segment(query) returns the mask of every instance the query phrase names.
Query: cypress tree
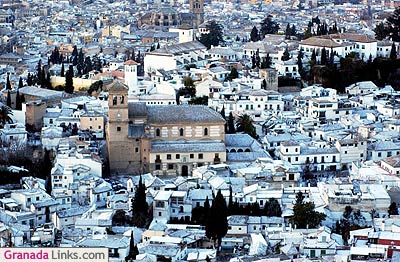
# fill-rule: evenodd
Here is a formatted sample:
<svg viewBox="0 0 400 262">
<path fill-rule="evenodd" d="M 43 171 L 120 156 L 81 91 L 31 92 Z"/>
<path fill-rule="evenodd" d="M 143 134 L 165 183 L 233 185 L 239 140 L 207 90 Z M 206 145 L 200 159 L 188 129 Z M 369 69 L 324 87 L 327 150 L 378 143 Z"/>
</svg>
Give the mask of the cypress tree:
<svg viewBox="0 0 400 262">
<path fill-rule="evenodd" d="M 61 77 L 65 77 L 65 70 L 64 63 L 62 63 L 60 75 Z"/>
<path fill-rule="evenodd" d="M 135 260 L 137 255 L 139 254 L 137 246 L 134 244 L 134 240 L 133 231 L 132 229 L 131 234 L 130 243 L 128 256 L 124 259 L 127 261 Z"/>
<path fill-rule="evenodd" d="M 259 32 L 256 26 L 254 26 L 252 30 L 250 35 L 250 39 L 252 42 L 256 42 L 259 41 Z"/>
<path fill-rule="evenodd" d="M 225 113 L 225 109 L 223 105 L 223 108 L 222 108 L 220 113 L 223 118 L 225 119 L 226 118 Z"/>
<path fill-rule="evenodd" d="M 45 70 L 41 70 L 40 80 L 40 84 L 41 88 L 46 88 L 46 74 Z"/>
<path fill-rule="evenodd" d="M 36 79 L 36 83 L 39 85 L 41 85 L 42 68 L 41 60 L 39 60 L 37 67 Z"/>
<path fill-rule="evenodd" d="M 236 131 L 235 127 L 235 123 L 234 118 L 232 112 L 230 112 L 228 118 L 228 133 L 231 134 L 235 133 Z"/>
<path fill-rule="evenodd" d="M 28 86 L 32 86 L 33 85 L 33 81 L 32 76 L 29 72 L 27 78 L 27 84 Z"/>
<path fill-rule="evenodd" d="M 143 228 L 146 224 L 146 222 L 148 211 L 148 205 L 146 201 L 146 195 L 145 191 L 146 189 L 143 183 L 142 182 L 142 176 L 140 175 L 139 183 L 135 193 L 134 199 L 132 203 L 132 224 L 135 226 Z"/>
<path fill-rule="evenodd" d="M 23 81 L 21 76 L 19 79 L 18 89 L 23 87 Z"/>
<path fill-rule="evenodd" d="M 7 102 L 6 103 L 9 108 L 11 108 L 11 97 L 10 90 L 8 90 L 7 95 Z"/>
<path fill-rule="evenodd" d="M 222 238 L 226 235 L 228 228 L 227 215 L 228 217 L 228 210 L 225 199 L 222 195 L 220 189 L 212 203 L 207 221 L 206 228 L 206 235 L 208 238 L 218 242 L 217 246 L 220 246 Z"/>
<path fill-rule="evenodd" d="M 9 75 L 11 74 L 9 73 L 7 73 L 7 79 L 6 86 L 6 90 L 11 90 L 12 89 Z"/>
<path fill-rule="evenodd" d="M 321 53 L 321 57 L 320 61 L 321 65 L 326 65 L 327 63 L 327 53 L 325 48 L 326 47 L 322 48 Z"/>
<path fill-rule="evenodd" d="M 396 47 L 393 41 L 391 48 L 390 55 L 390 59 L 397 59 L 397 54 Z"/>
<path fill-rule="evenodd" d="M 22 110 L 22 104 L 21 97 L 19 91 L 19 89 L 17 89 L 16 98 L 16 109 L 18 110 Z"/>
<path fill-rule="evenodd" d="M 282 61 L 288 61 L 290 58 L 290 52 L 289 54 L 288 48 L 286 48 L 281 58 Z"/>
<path fill-rule="evenodd" d="M 71 94 L 72 94 L 74 90 L 73 83 L 73 67 L 74 66 L 70 65 L 68 70 L 65 75 L 65 92 Z"/>
</svg>

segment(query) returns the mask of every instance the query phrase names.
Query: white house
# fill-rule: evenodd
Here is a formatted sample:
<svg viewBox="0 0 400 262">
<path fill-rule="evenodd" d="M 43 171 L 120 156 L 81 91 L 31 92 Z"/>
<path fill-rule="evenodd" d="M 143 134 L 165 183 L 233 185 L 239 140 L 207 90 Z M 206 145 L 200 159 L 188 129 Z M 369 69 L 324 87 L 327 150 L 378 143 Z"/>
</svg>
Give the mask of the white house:
<svg viewBox="0 0 400 262">
<path fill-rule="evenodd" d="M 383 159 L 380 163 L 381 167 L 385 170 L 389 172 L 390 174 L 399 175 L 400 175 L 400 154 L 397 155 Z"/>
</svg>

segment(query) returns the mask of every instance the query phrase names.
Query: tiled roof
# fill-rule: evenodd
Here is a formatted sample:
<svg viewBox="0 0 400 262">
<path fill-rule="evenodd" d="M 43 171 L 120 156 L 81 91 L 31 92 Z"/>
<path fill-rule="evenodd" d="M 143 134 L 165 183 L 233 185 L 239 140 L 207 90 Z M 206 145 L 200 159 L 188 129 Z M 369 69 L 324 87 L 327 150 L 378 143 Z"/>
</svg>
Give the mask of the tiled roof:
<svg viewBox="0 0 400 262">
<path fill-rule="evenodd" d="M 218 124 L 226 122 L 219 113 L 215 111 L 208 107 L 199 105 L 171 105 L 169 106 L 151 106 L 147 107 L 148 117 L 148 121 L 151 123 L 169 124 L 178 123 L 220 123 Z"/>
</svg>

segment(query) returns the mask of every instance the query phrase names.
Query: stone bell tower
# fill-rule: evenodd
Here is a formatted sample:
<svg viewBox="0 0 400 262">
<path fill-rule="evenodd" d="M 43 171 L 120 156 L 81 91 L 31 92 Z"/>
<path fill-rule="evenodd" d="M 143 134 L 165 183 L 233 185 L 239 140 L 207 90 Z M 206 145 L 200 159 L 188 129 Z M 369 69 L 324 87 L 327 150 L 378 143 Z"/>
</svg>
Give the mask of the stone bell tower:
<svg viewBox="0 0 400 262">
<path fill-rule="evenodd" d="M 202 0 L 191 0 L 189 1 L 190 7 L 190 13 L 194 14 L 193 25 L 194 28 L 198 28 L 204 21 L 204 1 Z"/>
</svg>

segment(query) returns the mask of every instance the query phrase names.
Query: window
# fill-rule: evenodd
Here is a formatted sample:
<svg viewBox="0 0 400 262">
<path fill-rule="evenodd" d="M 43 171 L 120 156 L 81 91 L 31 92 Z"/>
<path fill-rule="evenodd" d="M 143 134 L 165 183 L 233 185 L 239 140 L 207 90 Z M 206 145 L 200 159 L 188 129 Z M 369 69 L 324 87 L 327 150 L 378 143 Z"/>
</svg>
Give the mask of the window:
<svg viewBox="0 0 400 262">
<path fill-rule="evenodd" d="M 118 133 L 119 132 L 121 131 L 121 127 L 119 125 L 117 128 Z"/>
<path fill-rule="evenodd" d="M 208 128 L 204 128 L 204 136 L 208 136 Z"/>
<path fill-rule="evenodd" d="M 171 160 L 171 154 L 167 154 L 167 160 Z"/>
<path fill-rule="evenodd" d="M 378 157 L 381 157 L 381 152 L 379 152 L 378 155 Z"/>
<path fill-rule="evenodd" d="M 161 170 L 161 165 L 160 164 L 156 164 L 155 167 L 156 170 Z"/>
<path fill-rule="evenodd" d="M 291 157 L 288 157 L 288 162 L 291 162 Z"/>
<path fill-rule="evenodd" d="M 180 154 L 176 154 L 176 159 L 180 159 Z"/>
<path fill-rule="evenodd" d="M 174 168 L 174 165 L 172 164 L 168 164 L 168 169 L 170 169 L 170 170 Z"/>
<path fill-rule="evenodd" d="M 136 147 L 135 149 L 135 153 L 138 153 L 139 152 L 139 148 Z"/>
<path fill-rule="evenodd" d="M 203 159 L 203 154 L 201 153 L 199 153 L 198 156 L 199 159 Z"/>
<path fill-rule="evenodd" d="M 113 105 L 117 105 L 117 96 L 113 96 Z"/>
<path fill-rule="evenodd" d="M 184 130 L 185 129 L 181 128 L 179 130 L 179 136 L 184 136 Z"/>
<path fill-rule="evenodd" d="M 159 137 L 160 135 L 160 129 L 158 127 L 156 130 L 156 136 Z"/>
<path fill-rule="evenodd" d="M 190 159 L 193 159 L 194 158 L 194 154 L 190 154 Z"/>
</svg>

